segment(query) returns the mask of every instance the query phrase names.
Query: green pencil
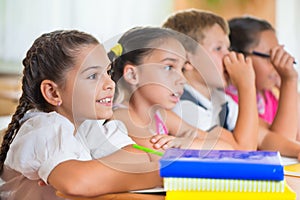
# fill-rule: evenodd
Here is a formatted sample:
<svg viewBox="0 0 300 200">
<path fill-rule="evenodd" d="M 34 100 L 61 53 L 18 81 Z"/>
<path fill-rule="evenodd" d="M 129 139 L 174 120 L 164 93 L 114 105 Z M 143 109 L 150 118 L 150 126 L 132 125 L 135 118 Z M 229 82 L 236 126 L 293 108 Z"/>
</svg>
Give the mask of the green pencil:
<svg viewBox="0 0 300 200">
<path fill-rule="evenodd" d="M 154 154 L 159 156 L 163 156 L 163 152 L 160 152 L 149 148 L 145 147 L 135 144 L 133 144 L 133 148 L 135 148 L 141 150 L 145 152 Z"/>
</svg>

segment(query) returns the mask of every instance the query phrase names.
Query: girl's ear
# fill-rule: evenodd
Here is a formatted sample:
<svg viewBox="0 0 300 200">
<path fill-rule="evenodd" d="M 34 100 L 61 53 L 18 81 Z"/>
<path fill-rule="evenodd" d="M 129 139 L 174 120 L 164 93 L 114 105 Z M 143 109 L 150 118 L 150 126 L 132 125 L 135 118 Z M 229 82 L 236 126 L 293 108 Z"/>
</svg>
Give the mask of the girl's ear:
<svg viewBox="0 0 300 200">
<path fill-rule="evenodd" d="M 128 64 L 124 67 L 123 73 L 124 75 L 124 80 L 127 82 L 132 85 L 136 85 L 138 84 L 138 80 L 139 80 L 137 68 L 134 65 Z"/>
<path fill-rule="evenodd" d="M 43 80 L 40 87 L 41 92 L 46 101 L 50 104 L 54 106 L 60 106 L 62 104 L 62 100 L 59 93 L 57 84 L 50 80 Z"/>
</svg>

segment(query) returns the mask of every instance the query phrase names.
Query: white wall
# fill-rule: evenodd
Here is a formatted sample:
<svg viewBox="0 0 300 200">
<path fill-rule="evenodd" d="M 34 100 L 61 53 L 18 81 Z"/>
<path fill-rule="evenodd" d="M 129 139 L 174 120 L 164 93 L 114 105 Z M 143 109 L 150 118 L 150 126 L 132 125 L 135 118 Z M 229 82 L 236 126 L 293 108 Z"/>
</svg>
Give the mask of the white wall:
<svg viewBox="0 0 300 200">
<path fill-rule="evenodd" d="M 43 33 L 58 29 L 76 29 L 90 33 L 96 37 L 102 42 L 122 33 L 130 28 L 135 26 L 152 25 L 160 26 L 162 22 L 168 14 L 172 12 L 173 4 L 173 0 L 94 0 L 6 0 L 0 0 L 0 73 L 1 71 L 1 63 L 14 62 L 20 63 L 34 40 Z"/>
<path fill-rule="evenodd" d="M 48 32 L 57 29 L 78 29 L 93 34 L 102 42 L 119 35 L 133 26 L 142 25 L 160 25 L 173 9 L 173 0 L 50 0 L 0 0 L 0 73 L 3 68 L 3 62 L 16 62 L 19 66 L 27 50 L 35 39 L 44 32 Z M 300 63 L 300 22 L 296 20 L 300 19 L 300 0 L 276 0 L 277 5 L 276 10 L 277 15 L 276 20 L 277 24 L 276 27 L 279 39 L 281 43 L 286 45 L 286 49 L 294 56 L 295 56 L 299 67 Z"/>
<path fill-rule="evenodd" d="M 297 64 L 296 66 L 298 70 L 299 73 L 300 71 L 300 20 L 300 1 L 298 0 L 276 0 L 276 29 L 278 38 L 280 43 L 285 45 L 285 47 L 288 51 L 290 53 L 296 58 Z"/>
</svg>

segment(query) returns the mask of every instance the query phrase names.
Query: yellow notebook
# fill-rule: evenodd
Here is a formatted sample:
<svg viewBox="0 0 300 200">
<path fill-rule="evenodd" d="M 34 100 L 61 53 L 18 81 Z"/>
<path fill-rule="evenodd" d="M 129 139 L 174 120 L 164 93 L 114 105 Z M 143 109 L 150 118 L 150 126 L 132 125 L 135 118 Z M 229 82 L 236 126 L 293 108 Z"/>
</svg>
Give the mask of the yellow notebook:
<svg viewBox="0 0 300 200">
<path fill-rule="evenodd" d="M 284 192 L 278 192 L 274 193 L 270 192 L 199 192 L 193 191 L 189 192 L 179 191 L 167 191 L 165 200 L 197 200 L 201 199 L 206 200 L 206 199 L 213 200 L 296 200 L 296 193 L 290 189 L 288 185 L 286 185 L 285 188 Z"/>
<path fill-rule="evenodd" d="M 200 191 L 223 192 L 283 192 L 285 187 L 285 180 L 280 181 L 258 180 L 251 180 L 229 179 L 220 179 L 198 178 L 186 178 L 168 177 L 164 177 L 164 187 L 165 191 Z"/>
<path fill-rule="evenodd" d="M 294 176 L 300 177 L 300 163 L 296 163 L 298 164 L 293 164 L 284 166 L 284 173 L 285 175 Z"/>
</svg>

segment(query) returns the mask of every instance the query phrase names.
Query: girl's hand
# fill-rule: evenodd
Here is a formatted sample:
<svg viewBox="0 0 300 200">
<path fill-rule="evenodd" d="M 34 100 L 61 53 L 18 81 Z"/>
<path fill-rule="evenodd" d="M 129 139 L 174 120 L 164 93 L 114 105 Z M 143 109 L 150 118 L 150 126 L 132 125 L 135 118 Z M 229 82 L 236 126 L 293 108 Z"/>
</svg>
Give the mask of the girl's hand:
<svg viewBox="0 0 300 200">
<path fill-rule="evenodd" d="M 173 147 L 173 140 L 176 138 L 173 136 L 162 134 L 158 134 L 160 135 L 156 135 L 151 138 L 150 141 L 153 145 L 153 148 L 157 149 L 161 149 L 160 148 L 165 150 L 166 149 Z"/>
<path fill-rule="evenodd" d="M 249 87 L 249 86 L 253 86 L 255 82 L 255 73 L 252 65 L 252 61 L 251 58 L 247 57 L 245 58 L 243 54 L 234 52 L 231 52 L 225 56 L 223 61 L 225 66 L 225 70 L 226 70 L 229 76 L 231 83 L 237 87 L 238 88 L 242 86 Z"/>
<path fill-rule="evenodd" d="M 175 136 L 160 134 L 162 135 L 157 135 L 153 136 L 150 140 L 151 143 L 153 143 L 153 147 L 156 149 L 161 149 L 165 150 L 169 148 L 187 148 L 191 145 L 193 141 L 193 137 L 175 137 Z"/>
<path fill-rule="evenodd" d="M 298 77 L 297 72 L 294 68 L 293 65 L 293 63 L 295 59 L 289 53 L 284 50 L 284 46 L 282 45 L 272 48 L 271 51 L 270 58 L 272 63 L 274 66 L 274 67 L 280 76 L 282 81 L 285 80 L 289 80 L 296 79 L 296 81 Z"/>
</svg>

